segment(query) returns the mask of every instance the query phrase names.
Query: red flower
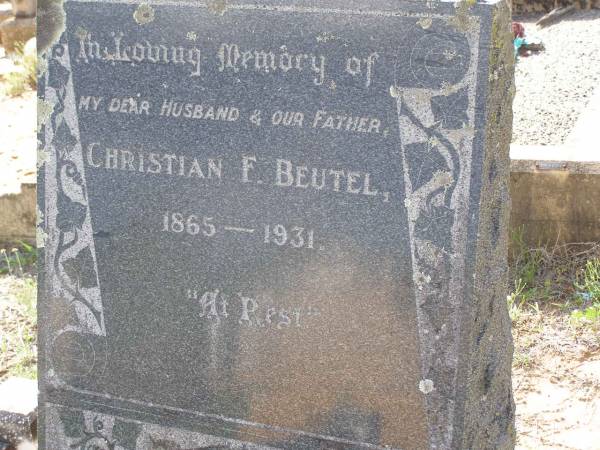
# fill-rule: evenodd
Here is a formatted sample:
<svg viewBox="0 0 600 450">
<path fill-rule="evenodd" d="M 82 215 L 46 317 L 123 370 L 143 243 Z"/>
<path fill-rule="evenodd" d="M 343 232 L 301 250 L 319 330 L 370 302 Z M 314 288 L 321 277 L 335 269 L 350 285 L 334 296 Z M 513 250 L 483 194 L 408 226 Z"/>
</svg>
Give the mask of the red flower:
<svg viewBox="0 0 600 450">
<path fill-rule="evenodd" d="M 525 29 L 523 25 L 521 23 L 517 22 L 513 22 L 512 25 L 512 30 L 514 38 L 523 38 L 525 35 Z"/>
</svg>

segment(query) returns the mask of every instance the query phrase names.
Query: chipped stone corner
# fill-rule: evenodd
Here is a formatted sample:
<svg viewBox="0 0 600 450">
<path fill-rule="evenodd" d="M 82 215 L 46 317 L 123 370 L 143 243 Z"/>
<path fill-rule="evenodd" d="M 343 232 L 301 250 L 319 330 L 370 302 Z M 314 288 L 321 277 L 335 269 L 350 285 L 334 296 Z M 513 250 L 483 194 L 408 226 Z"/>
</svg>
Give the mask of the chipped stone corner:
<svg viewBox="0 0 600 450">
<path fill-rule="evenodd" d="M 57 43 L 65 28 L 65 12 L 63 6 L 63 0 L 38 0 L 37 19 L 37 46 L 38 56 L 44 55 L 53 45 Z"/>
</svg>

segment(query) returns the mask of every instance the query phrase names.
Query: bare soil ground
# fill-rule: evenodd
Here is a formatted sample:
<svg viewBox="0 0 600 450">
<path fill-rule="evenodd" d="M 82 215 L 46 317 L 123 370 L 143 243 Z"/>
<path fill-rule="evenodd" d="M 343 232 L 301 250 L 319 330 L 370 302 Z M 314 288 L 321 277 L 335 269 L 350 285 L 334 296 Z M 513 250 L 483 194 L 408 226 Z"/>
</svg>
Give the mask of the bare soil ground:
<svg viewBox="0 0 600 450">
<path fill-rule="evenodd" d="M 554 449 L 600 450 L 600 333 L 587 326 L 577 327 L 573 325 L 568 312 L 552 306 L 538 312 L 532 309 L 513 322 L 513 333 L 515 341 L 515 354 L 513 368 L 513 383 L 517 414 L 518 450 Z"/>
</svg>

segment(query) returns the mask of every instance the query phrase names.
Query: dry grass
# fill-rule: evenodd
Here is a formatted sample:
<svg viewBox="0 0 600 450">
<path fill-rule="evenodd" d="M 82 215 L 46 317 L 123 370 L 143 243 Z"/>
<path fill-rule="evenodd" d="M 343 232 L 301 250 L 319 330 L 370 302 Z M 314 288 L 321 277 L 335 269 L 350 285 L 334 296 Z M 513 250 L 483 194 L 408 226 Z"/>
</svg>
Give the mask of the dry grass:
<svg viewBox="0 0 600 450">
<path fill-rule="evenodd" d="M 20 70 L 11 72 L 5 75 L 3 85 L 4 83 L 3 90 L 5 95 L 12 97 L 20 96 L 21 95 L 28 90 L 35 90 L 37 87 L 37 56 L 35 53 L 31 54 L 25 54 L 22 45 L 16 48 L 15 56 L 14 56 L 16 64 Z"/>
<path fill-rule="evenodd" d="M 509 309 L 514 326 L 518 326 L 519 318 L 525 312 L 550 314 L 567 312 L 572 319 L 577 317 L 577 312 L 600 305 L 600 243 L 575 243 L 529 248 L 523 243 L 521 230 L 513 234 L 510 280 L 514 280 L 513 290 L 508 299 Z M 598 323 L 589 325 L 596 327 Z"/>
<path fill-rule="evenodd" d="M 10 276 L 0 277 L 0 380 L 12 376 L 17 376 L 29 378 L 37 378 L 37 346 L 36 341 L 37 325 L 36 302 L 36 279 L 28 276 L 21 278 Z"/>
</svg>

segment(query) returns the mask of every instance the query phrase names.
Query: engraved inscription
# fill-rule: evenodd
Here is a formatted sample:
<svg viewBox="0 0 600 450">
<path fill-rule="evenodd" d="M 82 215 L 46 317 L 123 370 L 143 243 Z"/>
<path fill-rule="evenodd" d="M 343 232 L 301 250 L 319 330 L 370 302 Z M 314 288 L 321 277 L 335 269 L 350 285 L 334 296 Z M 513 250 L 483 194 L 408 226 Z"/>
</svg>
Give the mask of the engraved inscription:
<svg viewBox="0 0 600 450">
<path fill-rule="evenodd" d="M 155 174 L 212 180 L 219 181 L 222 177 L 222 160 L 218 158 L 209 158 L 205 159 L 191 158 L 182 155 L 153 152 L 143 152 L 139 150 L 103 147 L 98 143 L 92 143 L 87 146 L 86 157 L 86 162 L 89 167 L 99 169 L 116 170 L 140 173 Z"/>
<path fill-rule="evenodd" d="M 183 101 L 179 99 L 163 99 L 158 101 L 138 94 L 134 96 L 105 98 L 101 96 L 84 95 L 79 98 L 78 109 L 87 112 L 98 112 L 104 110 L 109 113 L 116 113 L 146 117 L 153 116 L 159 116 L 168 119 L 188 119 L 204 121 L 217 121 L 233 123 L 247 121 L 257 126 L 262 126 L 300 128 L 307 128 L 317 131 L 333 131 L 350 133 L 382 134 L 386 137 L 388 132 L 384 126 L 381 118 L 356 112 L 318 110 L 314 111 L 299 111 L 277 110 L 272 112 L 255 109 L 251 111 L 242 111 L 239 106 L 213 104 L 206 102 Z M 266 121 L 261 120 L 264 114 L 268 117 Z"/>
<path fill-rule="evenodd" d="M 198 317 L 203 320 L 219 323 L 227 321 L 231 321 L 247 328 L 262 328 L 276 330 L 284 330 L 293 327 L 299 328 L 309 324 L 310 320 L 322 315 L 317 307 L 311 305 L 307 306 L 300 305 L 289 307 L 279 307 L 273 299 L 265 296 L 252 296 L 241 293 L 230 295 L 225 293 L 220 289 L 201 291 L 191 287 L 187 292 L 187 298 L 197 303 L 200 311 Z"/>
<path fill-rule="evenodd" d="M 242 49 L 236 44 L 222 44 L 219 49 L 218 53 L 218 57 L 220 65 L 218 69 L 221 72 L 230 70 L 236 73 L 246 70 L 250 70 L 267 73 L 279 71 L 283 73 L 290 71 L 306 72 L 314 75 L 313 83 L 318 86 L 323 85 L 325 78 L 325 67 L 326 61 L 325 56 L 319 55 L 302 53 L 290 54 L 287 50 L 286 46 L 282 46 L 281 49 L 273 51 L 272 50 Z"/>
<path fill-rule="evenodd" d="M 212 217 L 199 217 L 193 214 L 186 217 L 181 213 L 170 213 L 166 212 L 163 217 L 163 225 L 162 232 L 185 233 L 192 236 L 201 234 L 206 237 L 211 237 L 215 235 L 217 231 Z"/>
<path fill-rule="evenodd" d="M 87 144 L 86 163 L 90 168 L 120 171 L 137 175 L 148 174 L 198 179 L 213 183 L 220 184 L 227 177 L 231 180 L 236 173 L 235 166 L 241 168 L 241 179 L 233 179 L 244 184 L 248 183 L 262 185 L 266 188 L 270 187 L 299 190 L 312 190 L 327 193 L 335 193 L 376 198 L 384 202 L 390 202 L 390 193 L 381 188 L 370 172 L 344 167 L 316 167 L 294 161 L 278 158 L 273 161 L 260 159 L 255 155 L 243 155 L 240 161 L 229 161 L 222 158 L 209 158 L 203 159 L 171 153 L 147 152 L 139 148 L 128 149 L 104 147 L 99 143 Z M 259 166 L 267 166 L 270 176 L 262 179 L 257 174 Z"/>
<path fill-rule="evenodd" d="M 381 133 L 381 121 L 379 118 L 371 117 L 363 117 L 342 115 L 321 110 L 319 110 L 315 115 L 312 124 L 312 128 L 352 131 L 363 133 Z"/>
<path fill-rule="evenodd" d="M 231 42 L 221 43 L 211 56 L 210 51 L 195 47 L 153 42 L 149 40 L 136 40 L 128 39 L 123 32 L 110 32 L 109 36 L 103 36 L 98 38 L 90 32 L 80 29 L 77 34 L 79 48 L 74 62 L 86 64 L 97 62 L 109 64 L 128 64 L 132 66 L 150 64 L 173 66 L 182 66 L 188 69 L 189 77 L 198 78 L 203 74 L 203 64 L 207 65 L 216 60 L 218 73 L 240 74 L 246 72 L 274 75 L 301 74 L 315 86 L 335 88 L 337 77 L 344 76 L 358 82 L 361 87 L 370 89 L 377 73 L 376 67 L 384 57 L 379 52 L 371 52 L 346 56 L 342 62 L 343 70 L 337 76 L 329 73 L 330 61 L 336 57 L 317 52 L 309 52 L 302 50 L 290 50 L 293 46 L 285 43 L 278 48 L 254 48 Z M 187 33 L 186 40 L 197 42 L 199 37 L 193 31 Z"/>
<path fill-rule="evenodd" d="M 128 63 L 132 65 L 148 63 L 152 64 L 179 65 L 190 66 L 190 77 L 200 77 L 201 59 L 201 50 L 195 47 L 171 46 L 153 43 L 146 40 L 140 42 L 134 41 L 127 44 L 123 42 L 124 32 L 110 33 L 111 37 L 107 45 L 103 45 L 93 38 L 92 34 L 84 32 L 79 35 L 79 46 L 76 61 L 88 64 L 95 61 L 110 63 Z"/>
<path fill-rule="evenodd" d="M 306 165 L 298 164 L 288 160 L 281 159 L 277 159 L 276 164 L 276 177 L 275 184 L 276 186 L 329 191 L 368 196 L 377 196 L 381 194 L 372 182 L 371 174 L 364 172 L 339 168 L 331 169 L 316 167 L 310 167 Z M 384 195 L 384 201 L 390 200 Z"/>
<path fill-rule="evenodd" d="M 289 245 L 295 248 L 301 248 L 305 247 L 310 249 L 314 249 L 314 229 L 307 230 L 302 227 L 295 226 L 288 229 L 282 224 L 273 225 L 264 225 L 264 243 L 268 245 L 272 243 L 279 246 Z"/>
<path fill-rule="evenodd" d="M 164 212 L 162 219 L 162 226 L 161 231 L 163 232 L 210 238 L 217 234 L 227 232 L 253 235 L 258 228 L 263 230 L 263 234 L 262 243 L 267 245 L 288 246 L 298 249 L 304 248 L 309 249 L 315 249 L 315 233 L 314 229 L 295 225 L 288 226 L 281 224 L 262 224 L 255 226 L 234 226 L 216 222 L 214 217 L 204 216 L 193 214 L 186 215 L 179 212 Z M 321 245 L 318 249 L 324 249 Z"/>
</svg>

